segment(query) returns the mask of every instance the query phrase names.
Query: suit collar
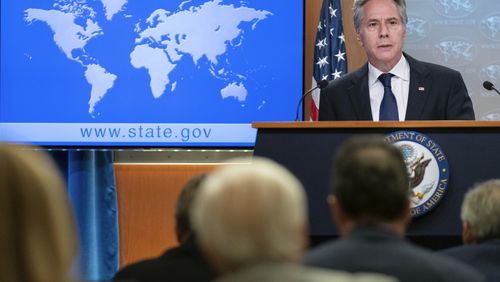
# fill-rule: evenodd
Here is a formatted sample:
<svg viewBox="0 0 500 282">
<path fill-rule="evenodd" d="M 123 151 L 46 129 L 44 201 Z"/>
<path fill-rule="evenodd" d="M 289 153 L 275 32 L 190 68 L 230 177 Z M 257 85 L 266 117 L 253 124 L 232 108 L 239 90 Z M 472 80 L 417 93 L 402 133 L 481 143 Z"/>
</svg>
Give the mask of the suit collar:
<svg viewBox="0 0 500 282">
<path fill-rule="evenodd" d="M 403 237 L 399 235 L 385 227 L 381 226 L 373 225 L 367 225 L 363 226 L 358 226 L 351 231 L 346 237 L 356 240 L 362 239 L 360 240 L 381 241 L 393 241 L 391 242 L 400 241 L 404 241 Z"/>
<path fill-rule="evenodd" d="M 431 81 L 427 67 L 421 62 L 404 53 L 404 55 L 409 64 L 410 68 L 410 81 L 408 99 L 408 103 L 405 120 L 417 120 L 421 119 L 422 112 L 426 103 L 431 86 Z"/>
<path fill-rule="evenodd" d="M 369 91 L 368 84 L 368 64 L 365 64 L 364 66 L 354 72 L 351 79 L 351 86 L 347 90 L 349 96 L 354 110 L 359 121 L 360 120 L 373 120 L 372 115 L 370 103 Z"/>
<path fill-rule="evenodd" d="M 169 249 L 164 252 L 161 257 L 163 259 L 167 259 L 173 256 L 184 255 L 192 255 L 197 254 L 200 252 L 196 237 L 194 235 L 190 235 L 185 241 L 178 246 Z"/>
<path fill-rule="evenodd" d="M 408 99 L 408 103 L 405 120 L 417 120 L 421 119 L 422 112 L 427 100 L 431 85 L 431 81 L 427 67 L 421 62 L 413 58 L 407 54 L 403 53 L 410 67 L 410 81 Z M 370 100 L 368 84 L 368 62 L 364 66 L 352 73 L 351 81 L 351 85 L 347 90 L 349 96 L 351 100 L 352 106 L 357 116 L 358 120 L 373 120 L 370 103 Z"/>
<path fill-rule="evenodd" d="M 405 81 L 409 81 L 410 77 L 410 68 L 405 56 L 402 56 L 398 63 L 388 72 L 399 78 Z M 378 82 L 378 78 L 381 74 L 385 73 L 374 66 L 372 64 L 368 63 L 368 75 L 369 89 L 374 84 Z"/>
</svg>

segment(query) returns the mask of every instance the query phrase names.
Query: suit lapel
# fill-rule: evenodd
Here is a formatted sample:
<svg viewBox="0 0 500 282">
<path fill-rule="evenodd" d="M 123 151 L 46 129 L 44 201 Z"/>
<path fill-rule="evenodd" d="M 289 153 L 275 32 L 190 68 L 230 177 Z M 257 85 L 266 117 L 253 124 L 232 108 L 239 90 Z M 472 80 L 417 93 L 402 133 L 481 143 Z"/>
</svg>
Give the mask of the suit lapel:
<svg viewBox="0 0 500 282">
<path fill-rule="evenodd" d="M 368 86 L 368 65 L 366 64 L 356 72 L 355 75 L 351 81 L 352 83 L 351 87 L 347 89 L 348 95 L 351 100 L 351 103 L 358 120 L 373 120 L 372 115 L 370 103 L 369 91 Z"/>
<path fill-rule="evenodd" d="M 409 64 L 410 68 L 410 80 L 408 101 L 405 120 L 420 120 L 421 118 L 424 107 L 428 98 L 429 93 L 431 85 L 430 77 L 428 75 L 428 71 L 426 67 L 418 61 L 414 59 L 406 54 L 404 54 Z"/>
</svg>

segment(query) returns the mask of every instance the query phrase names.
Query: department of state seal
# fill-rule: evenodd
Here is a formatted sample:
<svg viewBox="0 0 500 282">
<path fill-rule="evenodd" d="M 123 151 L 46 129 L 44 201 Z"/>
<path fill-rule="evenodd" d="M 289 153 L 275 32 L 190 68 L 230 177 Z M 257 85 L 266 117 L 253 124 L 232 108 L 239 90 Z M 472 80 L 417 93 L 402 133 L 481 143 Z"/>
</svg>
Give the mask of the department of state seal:
<svg viewBox="0 0 500 282">
<path fill-rule="evenodd" d="M 411 209 L 412 216 L 419 216 L 425 214 L 435 207 L 445 194 L 447 188 L 449 175 L 448 164 L 447 158 L 439 145 L 433 140 L 426 135 L 415 131 L 398 131 L 385 135 L 387 141 L 400 149 L 404 158 L 407 167 L 409 178 Z"/>
</svg>

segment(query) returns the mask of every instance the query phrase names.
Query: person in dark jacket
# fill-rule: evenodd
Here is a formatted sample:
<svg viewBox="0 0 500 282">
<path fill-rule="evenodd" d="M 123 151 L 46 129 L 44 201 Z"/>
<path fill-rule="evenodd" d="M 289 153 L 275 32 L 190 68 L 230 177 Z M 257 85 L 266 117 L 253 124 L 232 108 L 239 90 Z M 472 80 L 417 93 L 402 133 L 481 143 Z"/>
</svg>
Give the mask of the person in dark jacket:
<svg viewBox="0 0 500 282">
<path fill-rule="evenodd" d="M 114 280 L 122 282 L 151 282 L 155 281 L 204 282 L 210 281 L 215 278 L 215 274 L 207 263 L 200 251 L 197 242 L 196 237 L 192 230 L 189 217 L 193 201 L 205 176 L 206 175 L 198 175 L 188 181 L 177 200 L 175 214 L 177 239 L 181 244 L 177 247 L 168 250 L 158 258 L 150 259 L 138 262 L 125 267 L 116 274 Z"/>
<path fill-rule="evenodd" d="M 483 275 L 469 266 L 447 257 L 438 255 L 407 242 L 404 238 L 406 227 L 410 220 L 409 178 L 403 157 L 398 148 L 385 142 L 383 137 L 371 137 L 353 138 L 343 145 L 337 154 L 332 171 L 331 193 L 328 199 L 333 215 L 342 238 L 319 246 L 306 254 L 305 263 L 310 266 L 347 271 L 352 273 L 365 272 L 374 272 L 393 276 L 402 282 L 440 281 L 459 282 L 485 281 Z"/>
<path fill-rule="evenodd" d="M 478 184 L 466 194 L 462 205 L 461 216 L 463 224 L 463 232 L 462 236 L 464 245 L 439 252 L 452 257 L 472 266 L 481 272 L 486 275 L 487 281 L 500 281 L 500 179 L 495 179 Z"/>
</svg>

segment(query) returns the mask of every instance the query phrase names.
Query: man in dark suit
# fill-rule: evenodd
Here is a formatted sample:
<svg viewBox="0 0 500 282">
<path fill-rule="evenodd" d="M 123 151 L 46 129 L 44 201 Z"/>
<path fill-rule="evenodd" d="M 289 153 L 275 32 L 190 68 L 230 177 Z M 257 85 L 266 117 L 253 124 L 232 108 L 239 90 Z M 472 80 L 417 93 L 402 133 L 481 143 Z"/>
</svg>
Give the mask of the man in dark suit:
<svg viewBox="0 0 500 282">
<path fill-rule="evenodd" d="M 205 177 L 204 175 L 197 175 L 187 182 L 177 200 L 175 214 L 177 239 L 181 244 L 177 247 L 168 250 L 158 258 L 146 260 L 130 265 L 119 271 L 114 278 L 115 281 L 132 282 L 178 281 L 183 282 L 187 281 L 194 282 L 206 282 L 211 281 L 215 278 L 215 274 L 202 255 L 200 251 L 195 237 L 192 231 L 189 217 L 193 202 L 201 184 Z"/>
<path fill-rule="evenodd" d="M 462 207 L 461 216 L 463 224 L 463 233 L 462 237 L 465 245 L 445 250 L 440 253 L 450 256 L 472 266 L 486 275 L 488 281 L 500 281 L 500 180 L 497 179 L 478 184 L 466 194 Z"/>
<path fill-rule="evenodd" d="M 441 66 L 419 61 L 402 52 L 406 33 L 406 26 L 407 20 L 405 0 L 354 0 L 353 17 L 358 40 L 367 54 L 368 63 L 359 69 L 342 77 L 330 82 L 328 86 L 322 90 L 320 98 L 319 120 L 400 120 L 474 120 L 474 113 L 471 101 L 461 74 L 454 70 Z"/>
<path fill-rule="evenodd" d="M 484 280 L 480 273 L 468 266 L 452 259 L 438 255 L 407 242 L 404 238 L 406 227 L 410 219 L 409 178 L 404 160 L 399 149 L 386 143 L 382 137 L 359 138 L 352 139 L 342 146 L 337 155 L 332 172 L 332 190 L 328 199 L 333 215 L 342 238 L 322 245 L 306 254 L 305 263 L 311 266 L 348 271 L 349 272 L 374 272 L 394 276 L 402 282 L 441 281 L 468 282 Z"/>
</svg>

